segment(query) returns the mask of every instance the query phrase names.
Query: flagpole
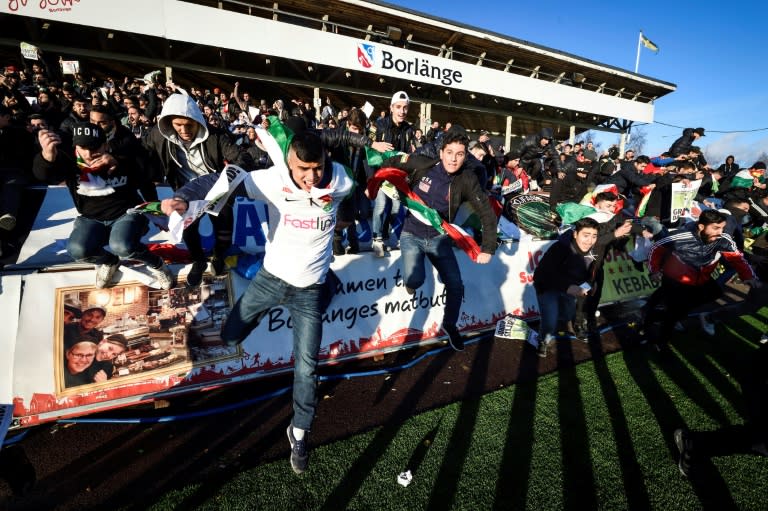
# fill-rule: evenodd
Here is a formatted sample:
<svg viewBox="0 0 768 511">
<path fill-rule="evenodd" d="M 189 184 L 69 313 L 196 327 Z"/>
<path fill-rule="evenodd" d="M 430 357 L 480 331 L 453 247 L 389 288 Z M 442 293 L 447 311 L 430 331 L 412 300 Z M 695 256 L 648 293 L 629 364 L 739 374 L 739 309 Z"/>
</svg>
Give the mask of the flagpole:
<svg viewBox="0 0 768 511">
<path fill-rule="evenodd" d="M 637 48 L 636 61 L 635 70 L 635 74 L 639 73 L 638 72 L 641 47 L 642 35 L 642 30 L 640 30 L 638 39 Z"/>
</svg>

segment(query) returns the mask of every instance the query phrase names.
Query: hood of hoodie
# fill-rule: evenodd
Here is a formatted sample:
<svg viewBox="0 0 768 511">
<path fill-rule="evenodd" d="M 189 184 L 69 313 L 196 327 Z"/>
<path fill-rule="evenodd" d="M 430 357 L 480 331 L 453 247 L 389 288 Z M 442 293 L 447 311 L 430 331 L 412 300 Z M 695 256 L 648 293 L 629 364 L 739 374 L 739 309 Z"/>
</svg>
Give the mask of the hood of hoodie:
<svg viewBox="0 0 768 511">
<path fill-rule="evenodd" d="M 172 94 L 166 99 L 161 112 L 158 118 L 158 128 L 163 137 L 173 143 L 178 144 L 182 143 L 171 124 L 173 117 L 183 117 L 191 119 L 198 123 L 200 126 L 195 140 L 191 143 L 190 147 L 193 147 L 204 142 L 209 137 L 209 132 L 202 112 L 194 100 L 187 93 Z"/>
</svg>

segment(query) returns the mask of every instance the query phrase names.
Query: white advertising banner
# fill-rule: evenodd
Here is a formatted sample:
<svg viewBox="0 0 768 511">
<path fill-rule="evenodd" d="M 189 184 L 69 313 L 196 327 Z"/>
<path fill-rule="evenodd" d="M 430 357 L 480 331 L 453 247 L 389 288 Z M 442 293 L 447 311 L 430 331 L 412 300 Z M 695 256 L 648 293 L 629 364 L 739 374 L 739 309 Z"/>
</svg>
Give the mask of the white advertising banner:
<svg viewBox="0 0 768 511">
<path fill-rule="evenodd" d="M 257 378 L 292 367 L 292 325 L 288 311 L 280 307 L 271 309 L 240 347 L 224 347 L 218 332 L 233 303 L 250 282 L 233 270 L 228 277 L 207 277 L 200 289 L 187 289 L 180 280 L 177 288 L 166 291 L 147 288 L 127 270 L 111 289 L 94 289 L 94 270 L 30 274 L 23 277 L 24 286 L 18 330 L 6 352 L 12 354 L 11 385 L 15 416 L 26 425 L 162 397 L 179 392 L 198 390 L 204 386 Z M 375 258 L 370 253 L 337 257 L 332 267 L 339 279 L 335 296 L 323 317 L 323 337 L 320 353 L 322 363 L 367 356 L 445 337 L 440 328 L 445 303 L 444 288 L 434 272 L 414 295 L 408 294 L 403 285 L 399 251 L 392 251 L 389 257 Z M 537 303 L 531 283 L 533 270 L 550 241 L 503 244 L 489 265 L 476 265 L 462 252 L 456 250 L 466 291 L 458 326 L 463 333 L 491 330 L 498 320 L 511 313 L 526 317 L 537 315 Z M 98 350 L 90 343 L 98 343 L 117 335 L 122 352 L 103 362 L 106 374 L 99 380 L 94 373 L 79 372 L 71 365 L 88 357 L 98 362 Z M 19 296 L 11 292 L 2 303 L 10 310 L 14 305 L 4 303 Z M 2 393 L 8 395 L 9 382 L 2 380 Z"/>
<path fill-rule="evenodd" d="M 223 277 L 206 276 L 202 287 L 187 289 L 184 282 L 186 270 L 180 263 L 170 266 L 178 278 L 177 287 L 167 291 L 151 288 L 142 266 L 121 266 L 111 288 L 95 289 L 93 265 L 73 265 L 65 249 L 76 213 L 66 187 L 50 187 L 23 248 L 19 267 L 34 270 L 57 270 L 2 276 L 1 310 L 21 310 L 2 325 L 2 352 L 8 355 L 0 381 L 0 404 L 14 404 L 14 416 L 24 425 L 159 398 L 204 387 L 257 378 L 292 368 L 292 323 L 286 308 L 272 308 L 240 347 L 226 347 L 220 339 L 220 330 L 234 302 L 244 291 L 260 265 L 266 239 L 268 211 L 263 203 L 240 197 L 235 199 L 233 243 L 243 253 L 227 261 L 234 267 Z M 333 299 L 324 314 L 320 358 L 322 363 L 363 357 L 445 337 L 440 328 L 445 303 L 444 288 L 434 271 L 429 271 L 426 283 L 411 296 L 404 288 L 398 249 L 380 259 L 368 252 L 337 257 L 330 267 L 339 279 Z M 501 244 L 490 264 L 476 265 L 463 252 L 456 250 L 466 291 L 458 325 L 465 334 L 492 329 L 507 313 L 526 318 L 537 315 L 537 302 L 532 285 L 533 271 L 551 241 L 530 241 Z M 168 234 L 153 226 L 145 241 L 151 245 L 168 243 Z M 213 245 L 213 234 L 204 218 L 200 230 L 205 244 Z M 105 347 L 111 337 L 113 349 L 104 360 L 95 344 Z M 170 190 L 160 187 L 157 195 L 167 196 Z M 89 366 L 78 372 L 76 362 Z"/>
</svg>

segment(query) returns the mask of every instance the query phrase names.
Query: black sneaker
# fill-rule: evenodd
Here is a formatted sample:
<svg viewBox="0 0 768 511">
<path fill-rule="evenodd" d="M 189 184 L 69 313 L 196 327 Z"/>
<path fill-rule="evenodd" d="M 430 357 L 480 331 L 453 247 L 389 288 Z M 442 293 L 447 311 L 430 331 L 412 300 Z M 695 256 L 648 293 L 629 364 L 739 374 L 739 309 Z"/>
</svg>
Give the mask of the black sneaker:
<svg viewBox="0 0 768 511">
<path fill-rule="evenodd" d="M 186 280 L 186 286 L 190 288 L 198 287 L 202 283 L 203 275 L 207 268 L 207 261 L 203 260 L 204 261 L 197 261 L 193 262 L 192 267 L 187 275 Z"/>
<path fill-rule="evenodd" d="M 211 268 L 213 276 L 219 276 L 224 274 L 226 270 L 226 266 L 225 259 L 222 257 L 215 256 L 211 258 Z"/>
<path fill-rule="evenodd" d="M 293 433 L 293 427 L 291 423 L 287 430 L 287 434 L 291 448 L 290 463 L 293 470 L 296 474 L 301 474 L 308 468 L 308 451 L 306 445 L 306 437 L 307 433 L 305 431 L 305 437 L 301 440 L 296 439 Z"/>
<path fill-rule="evenodd" d="M 448 342 L 451 347 L 456 351 L 464 351 L 464 342 L 463 338 L 456 327 L 454 326 L 443 325 L 442 328 L 447 333 L 448 337 Z"/>
<path fill-rule="evenodd" d="M 689 476 L 691 468 L 692 444 L 689 433 L 686 429 L 679 428 L 674 431 L 674 442 L 680 454 L 678 465 L 680 473 L 686 477 Z"/>
<path fill-rule="evenodd" d="M 345 255 L 346 251 L 343 244 L 341 240 L 334 239 L 332 245 L 332 247 L 333 255 L 338 256 Z"/>
</svg>

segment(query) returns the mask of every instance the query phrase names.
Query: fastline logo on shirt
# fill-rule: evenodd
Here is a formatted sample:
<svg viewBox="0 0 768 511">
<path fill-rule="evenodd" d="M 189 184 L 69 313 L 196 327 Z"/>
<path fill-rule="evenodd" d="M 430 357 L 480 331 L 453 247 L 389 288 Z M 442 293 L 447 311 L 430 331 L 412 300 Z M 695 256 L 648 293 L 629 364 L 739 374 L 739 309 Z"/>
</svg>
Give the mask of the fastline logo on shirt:
<svg viewBox="0 0 768 511">
<path fill-rule="evenodd" d="M 318 230 L 323 232 L 333 227 L 335 223 L 333 215 L 329 215 L 321 217 L 309 218 L 298 217 L 288 214 L 286 214 L 283 219 L 283 224 L 297 229 L 308 230 Z"/>
</svg>

